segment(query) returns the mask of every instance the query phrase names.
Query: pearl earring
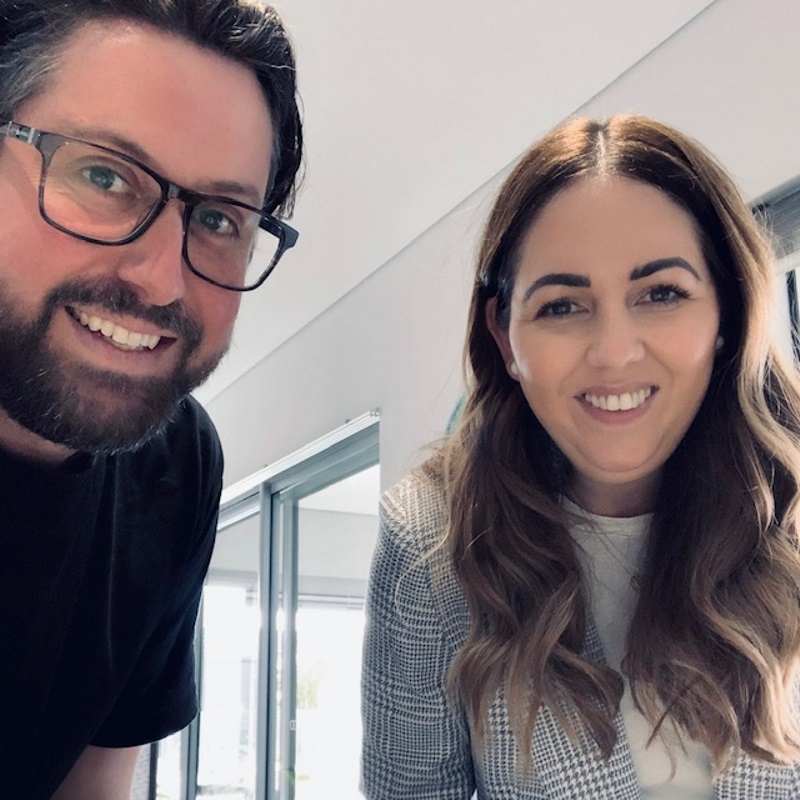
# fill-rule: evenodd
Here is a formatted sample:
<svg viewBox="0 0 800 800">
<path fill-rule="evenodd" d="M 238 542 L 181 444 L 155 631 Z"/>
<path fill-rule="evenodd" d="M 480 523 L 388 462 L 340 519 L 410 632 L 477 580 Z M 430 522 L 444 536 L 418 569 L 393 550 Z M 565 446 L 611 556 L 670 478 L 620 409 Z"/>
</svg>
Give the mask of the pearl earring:
<svg viewBox="0 0 800 800">
<path fill-rule="evenodd" d="M 517 365 L 515 361 L 511 361 L 508 365 L 508 371 L 514 379 L 519 379 L 519 370 Z"/>
<path fill-rule="evenodd" d="M 715 342 L 715 348 L 718 353 L 723 349 L 725 341 L 723 335 L 718 335 Z"/>
</svg>

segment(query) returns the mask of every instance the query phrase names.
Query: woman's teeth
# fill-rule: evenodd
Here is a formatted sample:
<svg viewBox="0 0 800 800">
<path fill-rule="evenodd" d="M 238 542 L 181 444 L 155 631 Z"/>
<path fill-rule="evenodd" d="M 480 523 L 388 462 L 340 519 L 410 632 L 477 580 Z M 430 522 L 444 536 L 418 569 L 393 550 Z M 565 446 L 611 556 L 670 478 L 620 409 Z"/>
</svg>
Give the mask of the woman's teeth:
<svg viewBox="0 0 800 800">
<path fill-rule="evenodd" d="M 154 349 L 161 340 L 161 336 L 131 331 L 116 323 L 82 311 L 71 309 L 72 316 L 84 326 L 93 332 L 97 332 L 121 349 L 127 350 Z"/>
<path fill-rule="evenodd" d="M 583 399 L 594 407 L 606 411 L 626 411 L 634 409 L 643 404 L 652 394 L 652 386 L 635 392 L 628 392 L 617 395 L 607 395 L 599 396 L 586 393 L 583 395 Z"/>
</svg>

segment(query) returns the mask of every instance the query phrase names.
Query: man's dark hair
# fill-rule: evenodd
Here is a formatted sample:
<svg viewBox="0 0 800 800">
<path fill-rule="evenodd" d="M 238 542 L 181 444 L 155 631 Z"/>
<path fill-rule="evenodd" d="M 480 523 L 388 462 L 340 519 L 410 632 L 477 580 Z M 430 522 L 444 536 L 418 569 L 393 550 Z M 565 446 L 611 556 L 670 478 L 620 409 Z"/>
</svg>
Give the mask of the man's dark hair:
<svg viewBox="0 0 800 800">
<path fill-rule="evenodd" d="M 11 120 L 19 106 L 47 88 L 49 76 L 58 66 L 63 49 L 72 34 L 86 23 L 105 18 L 129 19 L 149 24 L 161 31 L 178 36 L 240 63 L 254 71 L 269 105 L 274 132 L 273 153 L 270 180 L 264 200 L 265 210 L 289 216 L 293 210 L 297 176 L 302 156 L 302 123 L 298 106 L 294 55 L 287 33 L 276 11 L 257 0 L 18 0 L 0 0 L 0 120 Z"/>
</svg>

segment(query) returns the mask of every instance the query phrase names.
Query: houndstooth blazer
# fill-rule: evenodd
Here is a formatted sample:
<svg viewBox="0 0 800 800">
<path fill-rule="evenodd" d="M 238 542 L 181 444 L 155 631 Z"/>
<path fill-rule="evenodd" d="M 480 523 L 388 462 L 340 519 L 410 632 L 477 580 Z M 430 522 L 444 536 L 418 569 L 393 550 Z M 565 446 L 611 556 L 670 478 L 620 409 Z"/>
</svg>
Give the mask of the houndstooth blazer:
<svg viewBox="0 0 800 800">
<path fill-rule="evenodd" d="M 367 800 L 467 800 L 477 793 L 478 800 L 637 800 L 641 795 L 621 716 L 616 721 L 619 739 L 609 760 L 602 760 L 593 748 L 570 741 L 550 711 L 544 708 L 537 719 L 532 746 L 534 770 L 524 784 L 515 772 L 517 758 L 502 691 L 490 708 L 485 748 L 480 759 L 473 759 L 470 730 L 465 714 L 449 705 L 444 685 L 450 660 L 464 640 L 468 626 L 467 605 L 444 550 L 429 558 L 423 558 L 440 539 L 446 514 L 442 498 L 424 479 L 411 475 L 382 497 L 380 532 L 372 568 L 367 604 L 368 615 L 362 682 L 364 737 L 362 760 L 362 790 Z M 713 783 L 714 800 L 800 800 L 800 765 L 785 767 L 762 764 L 743 754 Z M 592 625 L 583 651 L 592 660 L 603 661 L 602 645 Z"/>
</svg>

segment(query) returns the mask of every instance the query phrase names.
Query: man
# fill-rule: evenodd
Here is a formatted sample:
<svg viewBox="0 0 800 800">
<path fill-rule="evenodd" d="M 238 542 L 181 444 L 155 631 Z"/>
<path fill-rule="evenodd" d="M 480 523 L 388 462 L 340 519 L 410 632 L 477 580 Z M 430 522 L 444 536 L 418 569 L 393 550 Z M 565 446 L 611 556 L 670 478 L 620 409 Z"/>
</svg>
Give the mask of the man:
<svg viewBox="0 0 800 800">
<path fill-rule="evenodd" d="M 127 797 L 138 747 L 186 726 L 196 712 L 191 641 L 202 581 L 212 549 L 222 472 L 221 450 L 210 420 L 187 394 L 211 373 L 228 346 L 242 291 L 259 285 L 297 235 L 270 212 L 289 213 L 302 149 L 292 49 L 275 11 L 248 0 L 0 0 L 0 442 L 0 726 L 0 795 L 17 800 L 48 797 L 110 800 Z"/>
</svg>

